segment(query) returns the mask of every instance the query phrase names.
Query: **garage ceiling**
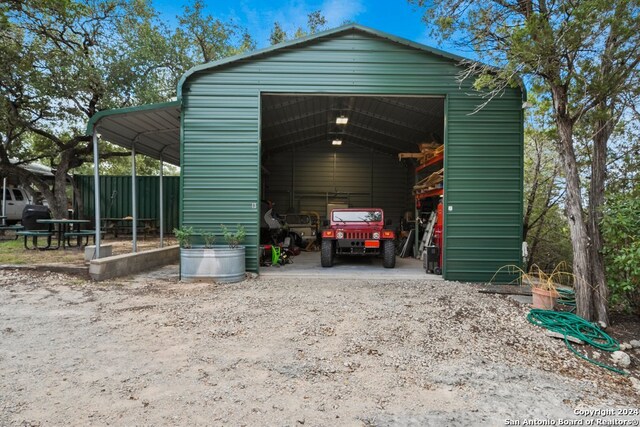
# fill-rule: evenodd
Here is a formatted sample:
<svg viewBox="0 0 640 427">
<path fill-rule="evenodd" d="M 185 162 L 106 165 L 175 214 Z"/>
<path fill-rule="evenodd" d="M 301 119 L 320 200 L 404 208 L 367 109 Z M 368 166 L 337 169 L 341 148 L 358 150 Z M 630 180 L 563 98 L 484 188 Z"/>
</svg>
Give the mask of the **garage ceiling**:
<svg viewBox="0 0 640 427">
<path fill-rule="evenodd" d="M 342 139 L 343 145 L 352 144 L 395 155 L 400 152 L 415 152 L 417 143 L 431 139 L 433 134 L 442 141 L 444 117 L 444 98 L 438 97 L 341 96 L 265 94 L 262 98 L 262 144 L 265 152 L 276 152 L 306 145 L 324 142 L 330 145 L 333 139 Z M 335 124 L 338 116 L 348 117 L 348 123 L 344 125 Z"/>
</svg>

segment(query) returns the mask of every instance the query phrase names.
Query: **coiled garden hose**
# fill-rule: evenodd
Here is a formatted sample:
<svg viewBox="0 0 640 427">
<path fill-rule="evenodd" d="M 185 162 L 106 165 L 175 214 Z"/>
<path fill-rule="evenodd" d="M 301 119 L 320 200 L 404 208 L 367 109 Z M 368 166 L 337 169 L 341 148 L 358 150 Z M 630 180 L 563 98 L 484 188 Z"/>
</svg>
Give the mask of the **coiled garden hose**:
<svg viewBox="0 0 640 427">
<path fill-rule="evenodd" d="M 532 309 L 527 316 L 527 320 L 533 324 L 563 335 L 565 343 L 570 350 L 579 357 L 596 365 L 626 376 L 625 372 L 615 367 L 591 359 L 575 350 L 566 337 L 571 336 L 581 340 L 590 345 L 598 349 L 609 352 L 613 352 L 620 349 L 618 342 L 603 331 L 597 326 L 572 313 L 564 312 L 558 312 L 550 310 Z"/>
<path fill-rule="evenodd" d="M 557 291 L 559 295 L 557 302 L 558 304 L 566 306 L 571 307 L 571 312 L 575 311 L 576 304 L 575 297 L 575 291 L 571 289 L 559 288 L 558 287 Z"/>
</svg>

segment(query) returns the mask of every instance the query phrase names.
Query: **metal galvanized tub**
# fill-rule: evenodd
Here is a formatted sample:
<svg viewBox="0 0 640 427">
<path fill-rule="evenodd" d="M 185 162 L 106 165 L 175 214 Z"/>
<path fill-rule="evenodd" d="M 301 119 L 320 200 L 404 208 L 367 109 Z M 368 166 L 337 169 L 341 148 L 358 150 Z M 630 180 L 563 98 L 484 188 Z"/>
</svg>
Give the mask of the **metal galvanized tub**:
<svg viewBox="0 0 640 427">
<path fill-rule="evenodd" d="M 235 248 L 231 248 L 227 246 L 215 246 L 212 248 L 181 248 L 181 279 L 186 281 L 209 280 L 222 283 L 232 283 L 242 281 L 245 276 L 245 246 L 240 246 Z"/>
</svg>

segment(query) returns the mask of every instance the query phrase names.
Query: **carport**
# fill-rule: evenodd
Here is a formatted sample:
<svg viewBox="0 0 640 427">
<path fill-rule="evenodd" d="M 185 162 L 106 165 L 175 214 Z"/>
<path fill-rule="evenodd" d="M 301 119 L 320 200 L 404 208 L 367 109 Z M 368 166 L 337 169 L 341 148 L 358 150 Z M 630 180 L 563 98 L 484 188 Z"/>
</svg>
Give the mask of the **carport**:
<svg viewBox="0 0 640 427">
<path fill-rule="evenodd" d="M 160 248 L 164 246 L 163 187 L 163 171 L 165 162 L 178 166 L 180 165 L 180 149 L 179 144 L 180 122 L 180 102 L 174 101 L 165 103 L 102 111 L 93 116 L 88 123 L 87 134 L 92 135 L 93 141 L 94 171 L 94 216 L 96 250 L 95 258 L 100 258 L 101 235 L 98 231 L 101 227 L 101 207 L 103 203 L 103 196 L 100 189 L 99 163 L 100 141 L 102 139 L 131 151 L 132 199 L 132 253 L 137 252 L 137 224 L 138 220 L 136 174 L 136 154 L 141 154 L 159 160 L 159 220 Z"/>
<path fill-rule="evenodd" d="M 352 207 L 381 207 L 394 222 L 419 205 L 444 197 L 444 246 L 443 277 L 450 280 L 486 281 L 504 264 L 520 265 L 522 225 L 523 123 L 523 90 L 511 87 L 477 112 L 477 106 L 485 101 L 468 81 L 457 81 L 463 58 L 359 25 L 348 25 L 264 49 L 193 67 L 179 81 L 177 102 L 108 112 L 90 122 L 89 130 L 97 138 L 96 129 L 107 140 L 165 161 L 170 160 L 181 167 L 181 225 L 218 232 L 218 224 L 243 225 L 246 229 L 246 266 L 248 271 L 259 271 L 261 200 L 273 200 L 279 212 L 314 211 L 325 218 L 330 204 L 346 204 Z M 438 141 L 445 149 L 439 165 L 444 171 L 443 185 L 419 200 L 412 190 L 422 166 L 411 160 L 398 160 L 398 153 L 417 151 L 417 145 L 426 141 Z M 169 117 L 159 117 L 171 109 Z"/>
</svg>

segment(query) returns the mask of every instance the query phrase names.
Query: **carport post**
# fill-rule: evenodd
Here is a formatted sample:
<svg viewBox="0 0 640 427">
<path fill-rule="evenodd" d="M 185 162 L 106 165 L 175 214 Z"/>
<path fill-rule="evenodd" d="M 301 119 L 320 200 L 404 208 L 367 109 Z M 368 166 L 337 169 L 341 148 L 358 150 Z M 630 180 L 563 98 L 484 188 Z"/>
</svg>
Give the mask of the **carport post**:
<svg viewBox="0 0 640 427">
<path fill-rule="evenodd" d="M 6 187 L 7 177 L 3 178 L 3 186 L 2 205 L 2 217 L 3 215 L 2 224 L 3 226 L 6 225 Z"/>
<path fill-rule="evenodd" d="M 131 150 L 131 156 L 132 178 L 132 237 L 133 241 L 132 246 L 132 251 L 133 253 L 137 252 L 137 206 L 136 183 L 136 161 L 135 156 L 136 154 L 135 143 L 133 140 Z"/>
<path fill-rule="evenodd" d="M 163 210 L 163 170 L 164 164 L 163 159 L 161 154 L 160 159 L 159 185 L 159 224 L 160 248 L 163 248 L 164 219 Z"/>
<path fill-rule="evenodd" d="M 101 233 L 100 232 L 101 228 L 100 207 L 100 194 L 99 171 L 99 153 L 98 146 L 97 127 L 94 126 L 92 138 L 93 140 L 94 174 L 94 205 L 95 227 L 95 234 L 94 238 L 95 246 L 95 258 L 100 260 Z"/>
</svg>

